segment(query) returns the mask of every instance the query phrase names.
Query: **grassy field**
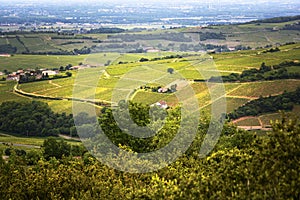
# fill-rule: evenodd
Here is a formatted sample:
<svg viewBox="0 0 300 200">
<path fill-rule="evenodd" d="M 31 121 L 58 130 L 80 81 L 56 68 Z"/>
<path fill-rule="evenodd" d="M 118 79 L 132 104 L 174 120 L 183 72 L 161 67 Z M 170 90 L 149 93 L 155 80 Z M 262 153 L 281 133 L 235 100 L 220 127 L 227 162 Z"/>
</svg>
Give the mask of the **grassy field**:
<svg viewBox="0 0 300 200">
<path fill-rule="evenodd" d="M 254 126 L 259 126 L 261 125 L 258 119 L 259 118 L 253 117 L 249 118 L 248 118 L 244 120 L 240 121 L 235 124 L 238 126 L 251 126 L 249 127 Z"/>
<path fill-rule="evenodd" d="M 0 151 L 2 151 L 2 152 L 7 148 L 11 147 L 11 146 L 16 149 L 22 149 L 26 151 L 32 151 L 32 150 L 36 151 L 41 152 L 41 148 L 43 144 L 44 140 L 48 139 L 44 137 L 31 137 L 19 136 L 11 134 L 0 132 Z M 82 145 L 82 143 L 78 141 L 72 140 L 64 139 L 68 144 L 73 145 Z M 58 139 L 62 139 L 63 138 L 56 138 Z"/>
<path fill-rule="evenodd" d="M 21 137 L 8 134 L 2 133 L 0 133 L 0 142 L 5 143 L 20 144 L 36 146 L 42 146 L 43 142 L 44 142 L 45 138 L 33 137 Z"/>
<path fill-rule="evenodd" d="M 13 87 L 15 86 L 16 82 L 12 81 L 2 81 L 4 82 L 0 82 L 0 103 L 7 101 L 29 101 L 31 98 L 24 97 L 13 93 Z"/>
<path fill-rule="evenodd" d="M 271 125 L 271 121 L 274 122 L 277 120 L 281 120 L 282 116 L 282 114 L 278 113 L 271 113 L 273 114 L 268 114 L 260 116 L 259 117 L 259 118 L 262 122 L 263 126 L 269 126 Z M 288 112 L 284 113 L 289 117 L 287 118 L 299 118 L 300 116 L 300 107 L 299 105 L 295 105 L 292 111 L 293 112 Z"/>
<path fill-rule="evenodd" d="M 287 41 L 291 42 L 295 42 L 299 41 L 298 36 L 299 31 L 281 30 L 279 29 L 283 28 L 286 24 L 291 24 L 297 21 L 289 21 L 291 22 L 277 23 L 273 23 L 245 24 L 235 25 L 217 26 L 213 27 L 214 31 L 218 31 L 224 33 L 228 35 L 227 39 L 223 44 L 231 44 L 236 42 L 245 46 L 249 46 L 253 47 L 258 46 L 264 47 L 266 45 L 280 43 L 286 43 Z"/>
<path fill-rule="evenodd" d="M 282 93 L 285 91 L 289 92 L 292 91 L 296 90 L 300 85 L 300 80 L 277 80 L 275 81 L 266 81 L 260 82 L 246 83 L 242 83 L 240 88 L 229 93 L 227 94 L 230 96 L 236 96 L 253 98 L 257 98 L 261 96 L 277 95 Z"/>
<path fill-rule="evenodd" d="M 25 69 L 30 68 L 28 69 L 43 68 L 58 68 L 61 66 L 65 66 L 69 64 L 76 65 L 80 64 L 79 63 L 84 61 L 87 56 L 86 55 L 74 56 L 63 56 L 31 55 L 13 55 L 15 56 L 7 57 L 0 57 L 0 71 L 6 70 L 11 71 L 11 72 L 21 68 Z"/>
<path fill-rule="evenodd" d="M 259 68 L 264 61 L 268 65 L 273 65 L 278 64 L 285 61 L 290 61 L 299 60 L 300 50 L 300 43 L 296 43 L 298 44 L 288 45 L 278 48 L 282 49 L 281 51 L 272 53 L 262 53 L 263 50 L 252 50 L 240 52 L 228 53 L 219 54 L 213 55 L 217 68 L 222 71 L 227 71 L 240 72 L 246 69 L 253 68 Z"/>
<path fill-rule="evenodd" d="M 162 57 L 170 55 L 176 55 L 176 53 L 168 52 L 163 52 L 161 53 L 156 53 L 134 54 L 107 53 L 101 53 L 85 55 L 63 56 L 57 55 L 59 56 L 53 55 L 19 55 L 17 54 L 10 57 L 0 57 L 0 72 L 6 69 L 11 72 L 21 68 L 25 69 L 30 68 L 28 69 L 43 68 L 58 68 L 61 66 L 65 66 L 69 64 L 75 66 L 81 63 L 97 66 L 102 66 L 108 63 L 114 64 L 118 64 L 120 62 L 135 62 L 139 61 L 142 57 L 150 59 Z M 115 70 L 115 74 L 120 74 Z M 127 66 L 123 65 L 127 68 Z"/>
<path fill-rule="evenodd" d="M 228 113 L 234 111 L 235 109 L 249 101 L 249 99 L 241 98 L 226 98 L 227 107 L 227 111 Z"/>
</svg>

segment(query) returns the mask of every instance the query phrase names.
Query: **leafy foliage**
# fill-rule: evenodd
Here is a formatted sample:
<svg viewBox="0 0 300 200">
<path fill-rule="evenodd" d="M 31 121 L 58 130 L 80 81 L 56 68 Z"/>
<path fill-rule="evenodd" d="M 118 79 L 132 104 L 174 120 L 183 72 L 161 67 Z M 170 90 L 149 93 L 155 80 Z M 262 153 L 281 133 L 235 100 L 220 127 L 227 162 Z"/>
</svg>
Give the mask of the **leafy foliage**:
<svg viewBox="0 0 300 200">
<path fill-rule="evenodd" d="M 130 102 L 121 101 L 119 104 L 119 108 L 115 109 L 114 111 L 110 109 L 104 109 L 99 119 L 100 124 L 103 131 L 109 138 L 116 145 L 126 146 L 134 151 L 139 152 L 144 152 L 151 151 L 159 147 L 161 142 L 169 141 L 169 136 L 175 133 L 170 131 L 171 127 L 175 130 L 175 120 L 171 123 L 169 118 L 169 122 L 156 136 L 144 139 L 138 138 L 128 135 L 127 131 L 133 131 L 138 132 L 140 127 L 133 127 L 130 121 L 130 118 L 136 124 L 141 127 L 149 125 L 151 119 L 154 120 L 154 124 L 158 124 L 165 119 L 166 115 L 165 111 L 162 109 L 154 106 L 151 110 L 151 116 L 149 116 L 150 107 L 141 104 Z M 162 135 L 164 134 L 166 140 L 158 142 L 158 135 Z M 115 119 L 114 115 L 118 116 L 118 124 Z M 129 115 L 128 117 L 127 109 L 129 109 Z M 121 125 L 122 129 L 119 129 Z"/>
<path fill-rule="evenodd" d="M 0 130 L 15 133 L 26 136 L 57 136 L 59 133 L 64 134 L 70 134 L 70 128 L 74 126 L 72 115 L 66 115 L 65 113 L 59 114 L 55 114 L 49 107 L 46 103 L 36 101 L 28 102 L 5 102 L 0 105 Z"/>
<path fill-rule="evenodd" d="M 121 33 L 125 31 L 124 29 L 118 28 L 100 28 L 96 29 L 92 29 L 86 33 L 93 33 L 91 34 L 102 33 Z"/>
<path fill-rule="evenodd" d="M 299 67 L 300 63 L 292 61 L 288 62 L 288 61 L 272 66 L 268 66 L 264 63 L 262 63 L 260 69 L 253 68 L 248 70 L 244 70 L 241 74 L 233 73 L 227 76 L 217 77 L 212 76 L 209 80 L 211 82 L 246 82 L 266 80 L 287 79 L 299 79 L 300 77 L 300 73 L 296 72 L 289 73 L 287 69 L 291 66 L 295 66 Z"/>
<path fill-rule="evenodd" d="M 214 151 L 204 159 L 188 154 L 184 155 L 171 165 L 155 172 L 144 174 L 130 174 L 109 168 L 96 161 L 90 154 L 85 154 L 82 159 L 67 157 L 60 159 L 52 158 L 47 161 L 42 158 L 29 167 L 24 156 L 11 155 L 6 163 L 0 155 L 0 199 L 7 199 L 118 199 L 122 198 L 135 199 L 247 199 L 299 199 L 300 195 L 299 189 L 300 185 L 299 171 L 300 135 L 300 127 L 296 120 L 287 121 L 285 117 L 280 121 L 276 121 L 273 125 L 273 131 L 266 136 L 260 137 L 253 133 L 240 131 L 231 126 L 225 125 L 226 130 L 222 135 L 219 143 Z M 199 131 L 206 125 L 206 121 L 202 121 Z"/>
<path fill-rule="evenodd" d="M 280 110 L 292 110 L 294 104 L 300 104 L 300 89 L 299 87 L 296 91 L 292 92 L 286 92 L 280 95 L 275 96 L 263 97 L 265 98 L 261 97 L 259 99 L 253 100 L 238 108 L 231 113 L 227 114 L 230 119 L 235 119 L 246 116 L 256 116 L 265 113 L 269 113 L 276 112 Z"/>
<path fill-rule="evenodd" d="M 204 41 L 210 39 L 215 39 L 226 40 L 226 37 L 223 33 L 219 32 L 221 33 L 207 32 L 200 32 L 200 41 Z"/>
<path fill-rule="evenodd" d="M 0 53 L 16 53 L 17 52 L 17 48 L 12 46 L 11 44 L 4 44 L 0 45 Z"/>
<path fill-rule="evenodd" d="M 52 157 L 56 157 L 54 158 L 60 159 L 64 156 L 69 156 L 70 154 L 71 146 L 66 143 L 65 141 L 61 140 L 59 142 L 54 138 L 50 138 L 46 140 L 45 140 L 43 145 L 44 149 L 44 155 L 43 155 L 46 159 L 50 159 Z"/>
</svg>

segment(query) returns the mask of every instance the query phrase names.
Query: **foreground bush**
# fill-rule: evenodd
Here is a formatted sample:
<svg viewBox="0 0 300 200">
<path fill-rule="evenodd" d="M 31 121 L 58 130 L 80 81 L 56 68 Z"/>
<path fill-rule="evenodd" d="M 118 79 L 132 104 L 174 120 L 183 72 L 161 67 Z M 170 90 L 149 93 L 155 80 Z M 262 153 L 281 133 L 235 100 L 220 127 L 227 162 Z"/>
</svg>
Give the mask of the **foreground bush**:
<svg viewBox="0 0 300 200">
<path fill-rule="evenodd" d="M 215 151 L 203 159 L 191 154 L 183 156 L 171 165 L 156 172 L 144 174 L 133 174 L 121 172 L 107 167 L 96 161 L 93 157 L 86 155 L 81 159 L 66 157 L 59 160 L 53 158 L 48 161 L 42 158 L 36 164 L 28 166 L 25 161 L 26 157 L 18 156 L 13 154 L 6 162 L 0 158 L 0 199 L 103 199 L 232 199 L 300 199 L 300 175 L 300 162 L 299 158 L 300 152 L 300 127 L 293 121 L 274 122 L 274 130 L 266 137 L 257 137 L 255 134 L 237 131 L 231 134 L 223 135 Z"/>
</svg>

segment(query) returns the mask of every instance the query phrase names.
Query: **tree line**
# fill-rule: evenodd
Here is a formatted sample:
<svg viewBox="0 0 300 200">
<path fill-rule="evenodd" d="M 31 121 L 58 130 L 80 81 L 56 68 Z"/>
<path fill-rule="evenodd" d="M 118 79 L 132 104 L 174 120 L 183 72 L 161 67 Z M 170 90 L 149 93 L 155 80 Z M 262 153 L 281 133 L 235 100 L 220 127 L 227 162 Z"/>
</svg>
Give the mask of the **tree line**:
<svg viewBox="0 0 300 200">
<path fill-rule="evenodd" d="M 125 32 L 125 29 L 117 28 L 105 28 L 101 27 L 103 28 L 92 29 L 86 32 L 89 34 L 102 34 L 107 33 L 105 34 L 110 33 L 120 33 Z"/>
<path fill-rule="evenodd" d="M 287 22 L 291 21 L 298 20 L 300 19 L 300 15 L 295 15 L 297 16 L 290 16 L 280 17 L 270 18 L 268 19 L 256 20 L 248 23 L 280 23 Z"/>
<path fill-rule="evenodd" d="M 256 116 L 267 113 L 272 113 L 277 112 L 280 110 L 290 111 L 294 108 L 294 104 L 300 104 L 300 88 L 297 88 L 297 90 L 293 92 L 284 92 L 283 94 L 275 96 L 263 97 L 258 98 L 260 99 L 253 100 L 240 107 L 236 109 L 232 112 L 228 114 L 228 118 L 231 119 L 236 119 L 247 116 Z"/>
<path fill-rule="evenodd" d="M 9 54 L 13 54 L 17 52 L 17 48 L 13 46 L 10 44 L 1 44 L 0 47 L 0 53 L 2 54 L 6 53 Z"/>
<path fill-rule="evenodd" d="M 67 78 L 72 76 L 72 73 L 68 71 L 64 73 L 66 74 L 65 75 L 59 74 L 54 75 L 51 77 L 47 74 L 49 73 L 43 74 L 42 74 L 40 78 L 37 78 L 37 75 L 33 75 L 26 73 L 24 75 L 20 75 L 20 79 L 18 81 L 19 84 L 26 83 L 41 81 L 48 80 L 52 80 L 56 79 Z"/>
<path fill-rule="evenodd" d="M 76 136 L 77 134 L 72 114 L 68 115 L 65 113 L 60 114 L 58 113 L 54 113 L 47 104 L 39 101 L 25 102 L 18 102 L 11 101 L 7 102 L 3 102 L 0 106 L 0 130 L 13 133 L 20 135 L 27 136 L 58 136 L 58 134 L 63 134 Z"/>
<path fill-rule="evenodd" d="M 213 76 L 207 81 L 211 82 L 243 82 L 260 81 L 267 80 L 288 79 L 299 79 L 300 77 L 300 73 L 298 72 L 288 72 L 288 67 L 294 66 L 299 67 L 300 67 L 300 63 L 299 62 L 291 61 L 286 61 L 277 65 L 269 66 L 264 63 L 262 63 L 259 69 L 253 68 L 248 70 L 244 70 L 241 74 L 235 73 L 231 73 L 230 75 L 226 76 Z"/>
<path fill-rule="evenodd" d="M 226 40 L 226 36 L 223 33 L 219 32 L 221 33 L 209 32 L 199 32 L 200 36 L 200 41 L 204 41 L 206 40 L 213 39 Z"/>
<path fill-rule="evenodd" d="M 60 49 L 56 51 L 41 51 L 43 52 L 37 51 L 30 51 L 30 50 L 22 52 L 22 54 L 39 55 L 71 55 L 86 54 L 90 54 L 92 52 L 92 48 L 94 48 L 97 46 L 87 47 L 85 46 L 80 49 L 75 48 L 75 49 L 68 51 L 69 50 L 64 50 Z"/>
<path fill-rule="evenodd" d="M 181 42 L 192 42 L 192 39 L 188 37 L 183 33 L 177 33 L 173 32 L 175 33 L 170 33 L 152 34 L 126 34 L 112 35 L 108 35 L 108 39 L 120 39 L 125 42 L 134 42 L 138 40 L 163 40 Z"/>
</svg>

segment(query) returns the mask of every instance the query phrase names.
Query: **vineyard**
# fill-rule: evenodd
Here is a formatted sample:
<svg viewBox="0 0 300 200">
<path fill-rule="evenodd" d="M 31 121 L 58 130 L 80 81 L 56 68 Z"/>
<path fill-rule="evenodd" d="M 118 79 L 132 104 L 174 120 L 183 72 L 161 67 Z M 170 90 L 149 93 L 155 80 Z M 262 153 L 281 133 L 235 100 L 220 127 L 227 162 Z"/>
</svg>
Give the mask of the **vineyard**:
<svg viewBox="0 0 300 200">
<path fill-rule="evenodd" d="M 109 53 L 103 52 L 84 55 L 23 55 L 18 53 L 25 51 L 34 52 L 42 52 L 46 50 L 58 50 L 69 51 L 75 48 L 81 49 L 85 46 L 100 45 L 105 49 L 114 42 L 114 38 L 125 38 L 121 35 L 98 34 L 68 35 L 59 35 L 52 33 L 26 34 L 7 35 L 0 38 L 0 45 L 8 45 L 15 46 L 18 52 L 10 57 L 0 57 L 0 64 L 1 70 L 12 71 L 29 68 L 58 69 L 62 66 L 72 66 L 83 65 L 93 67 L 83 70 L 73 70 L 70 78 L 50 80 L 20 84 L 19 89 L 27 93 L 58 98 L 72 98 L 76 89 L 76 95 L 85 99 L 90 99 L 94 98 L 105 101 L 112 101 L 114 89 L 121 87 L 131 89 L 130 99 L 136 102 L 143 103 L 150 105 L 162 100 L 171 106 L 176 106 L 179 102 L 175 93 L 161 93 L 140 89 L 141 86 L 154 85 L 161 87 L 169 87 L 171 83 L 176 84 L 180 80 L 186 80 L 194 91 L 199 103 L 199 107 L 206 112 L 210 111 L 211 100 L 208 85 L 203 81 L 213 76 L 224 76 L 234 73 L 242 74 L 244 70 L 254 68 L 258 69 L 264 61 L 267 66 L 277 65 L 286 61 L 299 62 L 300 43 L 291 43 L 279 46 L 279 50 L 272 52 L 269 47 L 263 48 L 257 47 L 258 43 L 263 44 L 265 39 L 280 40 L 277 32 L 268 31 L 273 26 L 283 27 L 291 22 L 284 23 L 264 24 L 258 26 L 251 24 L 233 25 L 235 30 L 230 37 L 226 37 L 225 43 L 232 43 L 234 39 L 243 38 L 242 45 L 254 44 L 252 36 L 260 35 L 256 45 L 256 49 L 207 55 L 199 52 L 170 52 L 166 51 L 143 53 Z M 300 80 L 285 80 L 263 81 L 240 83 L 224 83 L 227 102 L 227 113 L 248 102 L 263 96 L 275 95 L 296 90 L 300 85 Z M 13 92 L 14 82 L 1 82 L 0 90 L 4 92 L 6 97 L 2 97 L 1 102 L 9 100 L 19 100 L 26 101 L 30 99 Z M 70 113 L 72 102 L 65 101 L 41 100 L 48 103 L 56 111 Z M 152 35 L 144 31 L 134 35 L 127 35 L 138 42 L 144 43 L 137 38 L 146 37 L 155 38 L 170 34 L 162 30 Z M 193 38 L 196 30 L 187 28 L 178 30 L 181 34 L 174 30 L 174 34 L 181 35 L 182 39 Z M 227 36 L 231 31 L 230 26 L 214 27 L 210 30 L 203 30 L 203 34 L 209 36 L 208 32 L 218 32 L 220 27 Z M 285 40 L 295 37 L 295 33 L 291 31 L 289 37 L 284 30 L 280 33 Z M 246 40 L 242 31 L 258 31 Z M 286 69 L 291 73 L 296 73 L 300 71 L 298 66 L 291 66 Z M 170 46 L 166 40 L 158 41 L 147 40 L 147 42 L 161 43 Z M 120 95 L 126 92 L 117 89 Z M 174 42 L 174 48 L 181 43 Z M 169 68 L 173 70 L 173 74 L 168 73 Z M 213 41 L 201 41 L 207 44 Z M 130 42 L 122 41 L 128 46 Z M 106 43 L 96 43 L 104 40 Z M 264 31 L 263 36 L 259 31 Z"/>
<path fill-rule="evenodd" d="M 86 99 L 93 99 L 95 94 L 95 99 L 107 101 L 112 101 L 113 91 L 117 88 L 130 88 L 134 90 L 130 98 L 133 101 L 150 105 L 160 101 L 166 101 L 169 106 L 176 106 L 179 102 L 175 93 L 159 93 L 148 90 L 140 89 L 141 86 L 145 85 L 166 87 L 171 82 L 181 79 L 187 80 L 192 88 L 198 100 L 200 108 L 209 113 L 211 104 L 210 93 L 207 83 L 196 81 L 203 79 L 202 73 L 213 74 L 218 72 L 213 71 L 214 65 L 204 59 L 202 55 L 196 56 L 192 55 L 182 58 L 164 59 L 152 61 L 138 62 L 142 58 L 146 58 L 151 59 L 156 58 L 157 54 L 134 55 L 126 54 L 122 55 L 120 54 L 112 53 L 107 55 L 102 54 L 94 55 L 85 58 L 85 62 L 98 63 L 104 63 L 110 60 L 112 64 L 108 66 L 100 66 L 83 70 L 73 71 L 73 76 L 69 78 L 20 84 L 18 88 L 25 92 L 40 95 L 65 98 L 71 98 L 74 94 L 74 89 L 76 89 L 76 96 Z M 300 85 L 300 80 L 289 79 L 287 80 L 261 81 L 241 83 L 224 83 L 226 93 L 227 107 L 227 112 L 231 112 L 247 102 L 258 98 L 261 96 L 265 97 L 271 95 L 275 95 L 296 90 Z M 222 69 L 219 74 L 227 74 L 233 72 L 241 73 L 245 69 L 252 67 L 257 67 L 261 64 L 254 59 L 249 59 L 256 51 L 237 52 L 214 55 L 215 64 L 218 69 Z M 289 45 L 281 47 L 289 53 L 280 52 L 281 61 L 266 54 L 266 59 L 271 63 L 276 64 L 280 63 L 284 60 L 290 60 L 291 56 L 298 52 L 298 45 Z M 47 102 L 54 110 L 58 110 L 70 113 L 72 104 L 68 101 L 62 101 L 42 100 Z M 12 90 L 13 83 L 9 82 L 2 82 L 2 90 Z M 8 94 L 11 99 L 19 99 L 26 100 L 26 98 L 17 95 L 10 91 Z M 257 124 L 252 121 L 240 122 L 243 124 Z M 267 121 L 274 118 L 265 116 L 262 121 Z M 170 68 L 174 70 L 174 75 L 167 72 Z M 293 71 L 299 72 L 298 67 L 292 67 Z M 161 55 L 161 57 L 171 55 L 169 53 Z M 236 61 L 237 56 L 241 58 L 241 60 Z M 259 60 L 261 55 L 257 55 Z M 128 62 L 128 64 L 122 64 Z M 235 62 L 230 61 L 235 60 Z"/>
</svg>

